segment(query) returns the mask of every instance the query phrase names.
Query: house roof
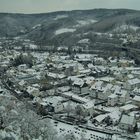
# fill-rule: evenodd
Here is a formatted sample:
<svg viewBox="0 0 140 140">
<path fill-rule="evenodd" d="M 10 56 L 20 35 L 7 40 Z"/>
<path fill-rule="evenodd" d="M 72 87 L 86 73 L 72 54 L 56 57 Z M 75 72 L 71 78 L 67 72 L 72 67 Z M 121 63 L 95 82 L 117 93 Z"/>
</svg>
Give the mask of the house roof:
<svg viewBox="0 0 140 140">
<path fill-rule="evenodd" d="M 95 101 L 93 100 L 91 101 L 90 101 L 84 104 L 83 106 L 85 109 L 89 109 L 93 107 L 94 107 L 94 105 Z"/>
<path fill-rule="evenodd" d="M 116 111 L 118 110 L 114 111 L 108 114 L 108 116 L 110 116 L 111 117 L 113 121 L 118 121 L 120 118 L 120 111 Z"/>
<path fill-rule="evenodd" d="M 133 92 L 140 93 L 140 88 L 136 87 L 137 88 L 134 88 Z"/>
<path fill-rule="evenodd" d="M 118 95 L 123 96 L 124 96 L 128 93 L 127 92 L 126 90 L 121 90 L 115 93 Z"/>
<path fill-rule="evenodd" d="M 96 83 L 92 85 L 91 89 L 94 89 L 101 88 L 101 86 L 103 83 L 103 81 L 96 81 L 98 82 L 94 82 Z"/>
<path fill-rule="evenodd" d="M 49 72 L 47 74 L 49 77 L 62 79 L 66 77 L 66 76 L 62 74 L 58 74 Z"/>
<path fill-rule="evenodd" d="M 133 99 L 133 101 L 135 101 L 140 102 L 140 96 L 135 96 Z"/>
<path fill-rule="evenodd" d="M 106 92 L 112 88 L 114 86 L 112 84 L 108 84 L 104 87 L 103 91 L 104 90 L 103 92 Z"/>
<path fill-rule="evenodd" d="M 121 90 L 121 86 L 115 85 L 114 85 L 111 90 L 115 92 L 113 93 L 116 93 L 120 91 Z"/>
<path fill-rule="evenodd" d="M 73 85 L 76 86 L 80 87 L 84 87 L 88 86 L 87 83 L 83 82 L 85 81 L 81 79 L 78 79 L 74 81 Z"/>
<path fill-rule="evenodd" d="M 103 121 L 108 115 L 107 114 L 103 114 L 101 115 L 97 115 L 99 116 L 95 117 L 95 121 L 96 119 L 99 123 Z"/>
<path fill-rule="evenodd" d="M 89 67 L 90 69 L 95 67 L 94 66 L 92 63 L 89 63 L 88 65 L 88 69 Z"/>
<path fill-rule="evenodd" d="M 116 78 L 110 77 L 106 76 L 108 77 L 104 77 L 99 80 L 106 82 L 110 82 L 114 80 Z"/>
<path fill-rule="evenodd" d="M 27 83 L 23 80 L 22 79 L 19 83 L 20 86 L 22 86 Z"/>
<path fill-rule="evenodd" d="M 55 107 L 56 106 L 58 106 L 56 105 L 65 99 L 66 98 L 56 96 L 50 97 L 52 96 L 42 99 L 42 103 L 44 103 L 46 105 L 50 104 Z"/>
<path fill-rule="evenodd" d="M 66 97 L 70 97 L 74 99 L 82 102 L 85 103 L 89 102 L 89 100 L 83 97 L 81 97 L 71 92 L 64 92 L 62 93 L 61 94 L 61 95 Z"/>
<path fill-rule="evenodd" d="M 136 106 L 131 104 L 127 104 L 127 105 L 120 107 L 120 109 L 125 110 L 130 110 L 135 108 L 139 108 Z"/>
<path fill-rule="evenodd" d="M 128 82 L 130 85 L 134 85 L 140 83 L 140 79 L 136 78 L 134 79 L 128 80 Z"/>
<path fill-rule="evenodd" d="M 111 98 L 115 98 L 119 97 L 115 94 L 111 94 L 111 95 L 107 97 Z"/>
<path fill-rule="evenodd" d="M 88 69 L 84 69 L 86 70 L 80 70 L 79 73 L 84 74 L 88 73 L 92 70 Z"/>
<path fill-rule="evenodd" d="M 131 73 L 133 74 L 140 75 L 140 71 L 132 71 Z"/>
<path fill-rule="evenodd" d="M 130 79 L 133 79 L 134 77 L 134 75 L 130 74 L 126 76 Z"/>
<path fill-rule="evenodd" d="M 27 92 L 30 93 L 35 92 L 39 92 L 39 89 L 34 87 L 28 86 L 27 88 Z"/>
<path fill-rule="evenodd" d="M 134 120 L 135 120 L 134 116 L 123 115 L 120 122 L 121 123 L 125 124 L 132 125 L 134 124 Z"/>
<path fill-rule="evenodd" d="M 83 78 L 84 82 L 85 80 L 87 84 L 89 84 L 95 80 L 95 78 L 91 76 L 90 76 Z"/>
</svg>

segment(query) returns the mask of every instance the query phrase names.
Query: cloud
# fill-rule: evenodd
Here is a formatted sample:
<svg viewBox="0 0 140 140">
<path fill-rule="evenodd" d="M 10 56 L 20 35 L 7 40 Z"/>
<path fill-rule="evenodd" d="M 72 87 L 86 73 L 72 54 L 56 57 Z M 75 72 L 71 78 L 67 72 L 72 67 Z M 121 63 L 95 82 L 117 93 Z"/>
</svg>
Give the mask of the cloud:
<svg viewBox="0 0 140 140">
<path fill-rule="evenodd" d="M 83 9 L 106 8 L 119 8 L 136 9 L 140 9 L 139 4 L 140 6 L 140 0 L 0 0 L 0 12 L 6 12 L 31 13 L 36 13 L 47 12 L 65 10 Z"/>
</svg>

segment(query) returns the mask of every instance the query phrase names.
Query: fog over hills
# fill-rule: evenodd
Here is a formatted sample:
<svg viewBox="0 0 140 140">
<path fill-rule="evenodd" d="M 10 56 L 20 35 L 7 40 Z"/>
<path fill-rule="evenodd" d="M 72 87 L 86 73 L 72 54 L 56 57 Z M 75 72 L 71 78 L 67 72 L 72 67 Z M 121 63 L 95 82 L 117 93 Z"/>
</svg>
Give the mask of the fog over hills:
<svg viewBox="0 0 140 140">
<path fill-rule="evenodd" d="M 85 10 L 63 11 L 49 13 L 31 14 L 24 14 L 4 13 L 0 13 L 0 37 L 20 37 L 29 39 L 34 41 L 39 44 L 44 45 L 56 45 L 63 44 L 65 45 L 72 44 L 72 45 L 81 38 L 83 34 L 88 34 L 92 32 L 109 33 L 113 33 L 117 31 L 122 31 L 122 32 L 129 28 L 130 29 L 136 32 L 140 32 L 140 11 L 124 9 L 94 9 L 92 10 Z"/>
</svg>

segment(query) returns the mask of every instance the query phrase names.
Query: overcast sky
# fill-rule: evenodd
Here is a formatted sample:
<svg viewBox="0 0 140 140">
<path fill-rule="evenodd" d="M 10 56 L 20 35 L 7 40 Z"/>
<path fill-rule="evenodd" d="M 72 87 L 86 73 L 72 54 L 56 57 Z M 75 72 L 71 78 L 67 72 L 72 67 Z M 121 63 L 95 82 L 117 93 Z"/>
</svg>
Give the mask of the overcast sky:
<svg viewBox="0 0 140 140">
<path fill-rule="evenodd" d="M 140 10 L 140 0 L 0 0 L 0 12 L 6 12 L 23 13 L 40 13 L 56 11 L 64 10 L 68 10 L 85 9 L 104 8 L 120 8 L 135 9 Z"/>
</svg>

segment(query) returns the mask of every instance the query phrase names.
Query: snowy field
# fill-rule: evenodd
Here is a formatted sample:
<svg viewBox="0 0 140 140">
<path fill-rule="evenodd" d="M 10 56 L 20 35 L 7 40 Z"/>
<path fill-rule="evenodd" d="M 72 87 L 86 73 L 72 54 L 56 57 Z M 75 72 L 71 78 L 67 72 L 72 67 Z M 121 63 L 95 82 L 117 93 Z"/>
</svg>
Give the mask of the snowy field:
<svg viewBox="0 0 140 140">
<path fill-rule="evenodd" d="M 60 122 L 57 122 L 53 120 L 51 120 L 51 122 L 53 126 L 56 130 L 59 136 L 63 137 L 67 135 L 75 135 L 76 139 L 77 140 L 79 140 L 84 137 L 85 138 L 88 140 L 94 140 L 101 139 L 105 140 L 105 139 L 109 140 L 110 135 L 105 134 L 98 132 L 93 131 L 84 129 L 79 127 L 75 125 L 71 125 Z"/>
<path fill-rule="evenodd" d="M 62 28 L 57 30 L 56 29 L 55 35 L 57 35 L 68 32 L 72 32 L 76 31 L 76 29 L 68 28 Z"/>
</svg>

